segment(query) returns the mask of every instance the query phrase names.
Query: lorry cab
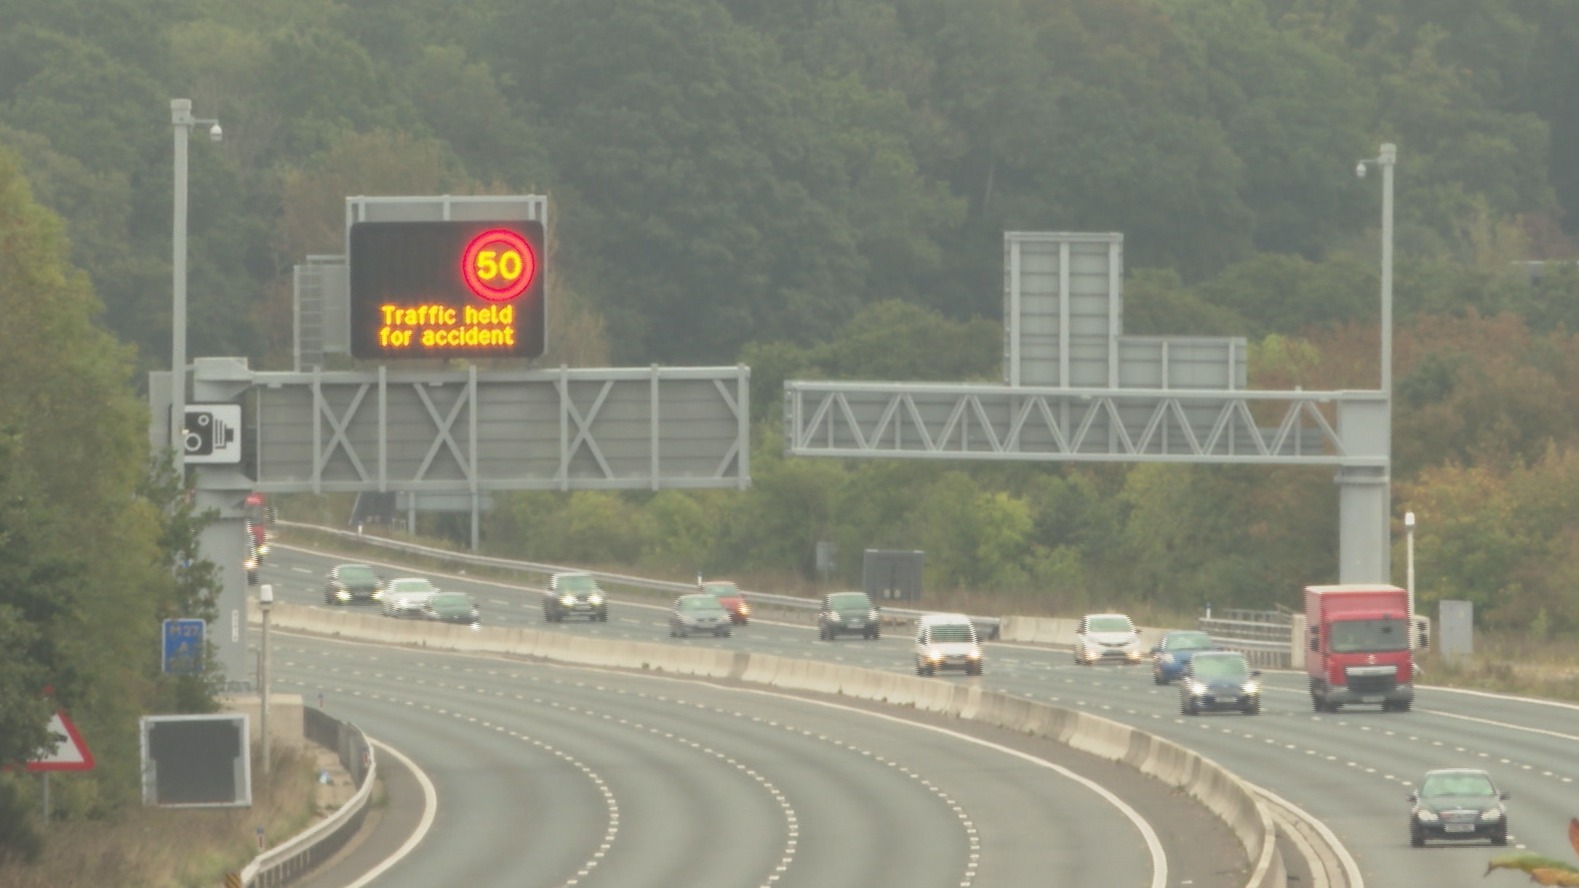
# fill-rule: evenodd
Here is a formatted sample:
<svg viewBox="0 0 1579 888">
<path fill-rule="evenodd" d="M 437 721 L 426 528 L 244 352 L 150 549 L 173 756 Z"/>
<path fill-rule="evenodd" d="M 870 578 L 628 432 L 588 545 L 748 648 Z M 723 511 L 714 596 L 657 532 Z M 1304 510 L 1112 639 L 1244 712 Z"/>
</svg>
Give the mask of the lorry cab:
<svg viewBox="0 0 1579 888">
<path fill-rule="evenodd" d="M 1412 707 L 1414 673 L 1408 593 L 1404 588 L 1383 584 L 1343 584 L 1305 587 L 1307 639 L 1306 664 L 1313 710 L 1335 712 L 1347 704 L 1380 704 L 1383 710 L 1406 711 Z"/>
</svg>

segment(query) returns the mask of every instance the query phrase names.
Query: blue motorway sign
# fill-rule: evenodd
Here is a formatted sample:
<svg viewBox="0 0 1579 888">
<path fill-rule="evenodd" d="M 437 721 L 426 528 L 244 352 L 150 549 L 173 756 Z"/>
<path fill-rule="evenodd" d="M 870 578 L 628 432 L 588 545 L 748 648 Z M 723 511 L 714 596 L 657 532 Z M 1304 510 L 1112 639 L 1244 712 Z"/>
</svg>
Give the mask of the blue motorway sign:
<svg viewBox="0 0 1579 888">
<path fill-rule="evenodd" d="M 200 619 L 165 619 L 163 623 L 163 643 L 162 672 L 169 674 L 197 674 L 203 672 L 206 622 Z"/>
</svg>

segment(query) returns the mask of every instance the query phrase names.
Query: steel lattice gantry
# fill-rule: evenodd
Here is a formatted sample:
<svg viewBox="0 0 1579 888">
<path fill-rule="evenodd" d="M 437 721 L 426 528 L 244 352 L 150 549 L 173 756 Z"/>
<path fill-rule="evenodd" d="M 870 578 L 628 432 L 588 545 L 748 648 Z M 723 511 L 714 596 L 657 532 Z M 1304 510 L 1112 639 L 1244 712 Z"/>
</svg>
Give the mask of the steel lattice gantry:
<svg viewBox="0 0 1579 888">
<path fill-rule="evenodd" d="M 253 374 L 255 489 L 265 492 L 406 491 L 433 493 L 475 493 L 480 491 L 729 487 L 743 489 L 749 485 L 748 368 L 624 368 L 502 372 L 456 371 L 394 374 L 381 367 L 372 371 Z"/>
<path fill-rule="evenodd" d="M 785 386 L 785 448 L 788 455 L 853 458 L 894 458 L 992 461 L 1161 462 L 1174 463 L 1333 466 L 1339 490 L 1339 582 L 1368 582 L 1387 575 L 1386 497 L 1389 480 L 1390 408 L 1385 394 L 1378 391 L 1307 392 L 1111 389 L 877 382 L 786 381 Z"/>
<path fill-rule="evenodd" d="M 793 455 L 867 458 L 886 457 L 1019 461 L 1190 462 L 1218 464 L 1313 465 L 1386 468 L 1386 452 L 1378 452 L 1366 421 L 1382 400 L 1372 392 L 1297 392 L 1123 389 L 1119 390 L 956 384 L 791 381 L 785 383 L 786 451 Z"/>
</svg>

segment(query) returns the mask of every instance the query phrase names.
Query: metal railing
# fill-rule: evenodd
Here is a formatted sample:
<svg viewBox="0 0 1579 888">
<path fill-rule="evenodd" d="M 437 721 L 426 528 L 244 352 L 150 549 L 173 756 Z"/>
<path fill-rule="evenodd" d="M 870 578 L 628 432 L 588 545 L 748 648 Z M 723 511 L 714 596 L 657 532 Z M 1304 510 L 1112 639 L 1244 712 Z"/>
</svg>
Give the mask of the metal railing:
<svg viewBox="0 0 1579 888">
<path fill-rule="evenodd" d="M 1282 611 L 1261 611 L 1238 609 L 1226 609 L 1198 619 L 1198 628 L 1206 632 L 1224 647 L 1244 652 L 1254 665 L 1288 669 L 1291 663 L 1292 637 L 1292 614 Z"/>
<path fill-rule="evenodd" d="M 436 561 L 440 564 L 490 568 L 521 577 L 528 582 L 545 586 L 549 576 L 561 572 L 579 572 L 593 575 L 609 593 L 627 592 L 648 595 L 662 594 L 665 598 L 696 591 L 696 584 L 689 582 L 671 581 L 586 569 L 576 566 L 531 562 L 465 553 L 390 538 L 309 524 L 279 520 L 276 527 L 323 535 L 351 542 Z M 742 589 L 755 612 L 776 611 L 789 617 L 805 619 L 810 624 L 822 603 L 817 599 Z M 886 622 L 909 624 L 933 610 L 898 608 L 877 602 Z M 969 615 L 981 638 L 991 640 L 999 637 L 1002 622 L 998 617 Z"/>
<path fill-rule="evenodd" d="M 340 850 L 360 829 L 368 811 L 377 774 L 374 753 L 364 734 L 353 724 L 336 720 L 317 709 L 303 707 L 303 732 L 306 739 L 321 746 L 335 750 L 357 789 L 350 799 L 329 817 L 280 845 L 259 855 L 235 876 L 235 883 L 246 888 L 272 888 L 286 885 L 308 873 Z"/>
</svg>

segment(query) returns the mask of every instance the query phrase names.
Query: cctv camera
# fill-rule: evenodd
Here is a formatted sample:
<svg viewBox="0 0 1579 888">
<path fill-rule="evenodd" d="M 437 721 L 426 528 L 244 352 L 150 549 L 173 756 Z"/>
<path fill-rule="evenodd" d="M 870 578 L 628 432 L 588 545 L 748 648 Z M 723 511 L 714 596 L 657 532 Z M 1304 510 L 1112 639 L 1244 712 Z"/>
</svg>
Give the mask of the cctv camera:
<svg viewBox="0 0 1579 888">
<path fill-rule="evenodd" d="M 1363 161 L 1358 163 L 1355 170 L 1356 176 L 1361 179 L 1365 178 L 1366 174 L 1366 165 Z"/>
<path fill-rule="evenodd" d="M 223 135 L 221 126 L 216 121 L 209 130 L 209 134 L 212 141 L 216 143 L 222 141 L 222 137 Z"/>
</svg>

